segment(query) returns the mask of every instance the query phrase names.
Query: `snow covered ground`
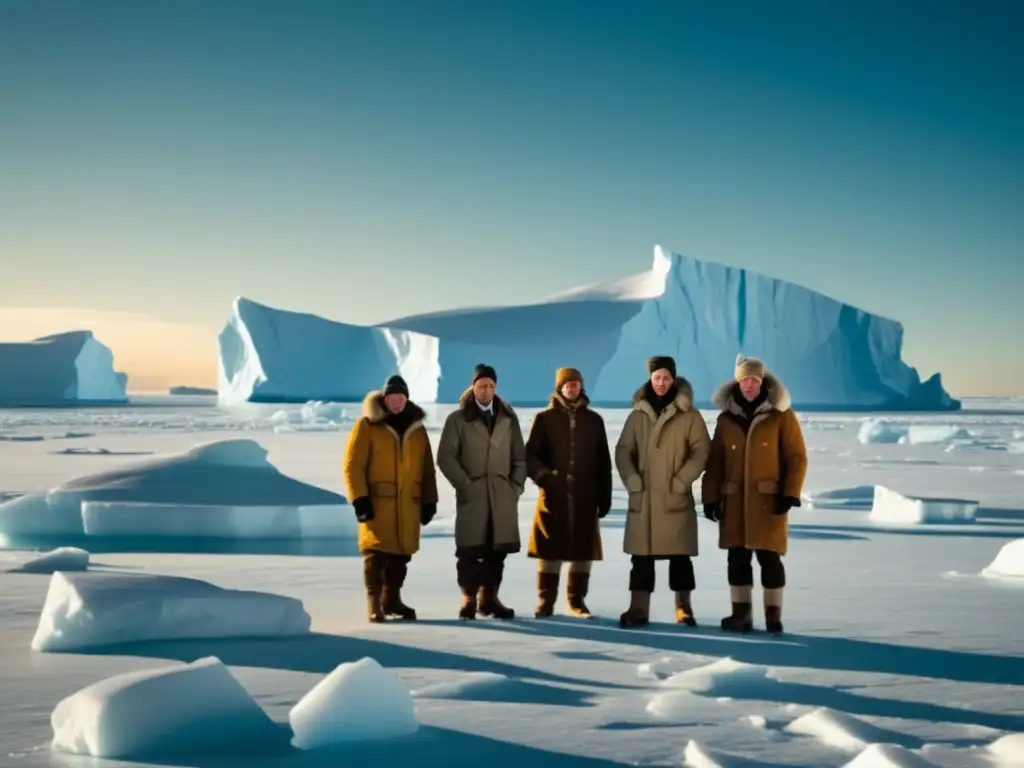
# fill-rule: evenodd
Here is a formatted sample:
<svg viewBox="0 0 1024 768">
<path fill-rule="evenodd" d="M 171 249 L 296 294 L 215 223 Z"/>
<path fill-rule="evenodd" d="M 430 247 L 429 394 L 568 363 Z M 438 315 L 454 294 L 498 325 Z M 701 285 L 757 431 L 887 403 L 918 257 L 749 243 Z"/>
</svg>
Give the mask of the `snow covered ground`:
<svg viewBox="0 0 1024 768">
<path fill-rule="evenodd" d="M 624 495 L 617 483 L 616 510 L 602 523 L 608 559 L 595 567 L 590 606 L 601 618 L 533 620 L 535 565 L 523 555 L 511 559 L 501 594 L 523 616 L 512 622 L 459 623 L 451 535 L 451 490 L 443 481 L 441 510 L 411 567 L 405 598 L 419 610 L 420 622 L 371 625 L 364 619 L 361 568 L 349 541 L 308 541 L 63 538 L 37 543 L 40 550 L 80 546 L 93 556 L 71 583 L 117 584 L 106 595 L 132 590 L 110 574 L 173 576 L 215 584 L 223 623 L 201 640 L 195 600 L 160 579 L 162 600 L 185 619 L 157 612 L 178 637 L 56 653 L 31 650 L 52 580 L 51 568 L 23 569 L 36 553 L 0 550 L 0 765 L 16 768 L 145 765 L 176 766 L 492 765 L 575 766 L 624 765 L 757 766 L 1024 766 L 1024 580 L 1013 542 L 1024 538 L 1024 400 L 968 400 L 960 414 L 884 416 L 869 428 L 863 415 L 803 414 L 810 459 L 805 508 L 792 511 L 784 636 L 725 637 L 716 627 L 728 604 L 724 557 L 717 549 L 714 526 L 702 520 L 694 608 L 702 626 L 693 631 L 675 626 L 663 567 L 653 602 L 655 624 L 644 630 L 620 630 L 615 620 L 627 603 L 628 558 L 621 553 Z M 199 442 L 246 437 L 269 449 L 268 460 L 287 476 L 341 493 L 340 455 L 355 406 L 252 406 L 224 412 L 204 397 L 162 397 L 123 408 L 71 411 L 0 410 L 0 501 L 46 491 L 77 477 L 189 449 Z M 287 637 L 231 638 L 231 589 L 300 599 L 312 625 Z M 876 485 L 908 499 L 965 502 L 974 513 L 950 523 L 950 514 L 886 517 Z M 90 760 L 51 751 L 55 732 L 60 749 L 168 749 L 137 762 Z M 385 742 L 328 743 L 353 729 L 392 736 Z M 537 494 L 531 485 L 520 506 L 525 534 Z M 203 724 L 213 729 L 200 755 L 190 743 Z M 627 413 L 604 412 L 614 440 Z M 128 638 L 132 626 L 123 616 L 107 634 Z M 394 677 L 410 691 L 418 727 L 409 721 L 408 701 Z M 446 407 L 430 413 L 435 440 Z M 379 711 L 382 722 L 366 720 L 366 710 Z"/>
</svg>

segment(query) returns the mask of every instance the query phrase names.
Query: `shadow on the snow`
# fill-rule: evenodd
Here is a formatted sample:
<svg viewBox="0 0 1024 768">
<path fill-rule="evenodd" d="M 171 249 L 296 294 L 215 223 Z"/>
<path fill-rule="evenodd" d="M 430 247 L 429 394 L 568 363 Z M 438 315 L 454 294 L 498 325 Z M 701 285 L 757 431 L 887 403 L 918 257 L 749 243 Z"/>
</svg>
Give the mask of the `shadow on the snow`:
<svg viewBox="0 0 1024 768">
<path fill-rule="evenodd" d="M 848 638 L 787 634 L 779 638 L 762 635 L 736 636 L 713 630 L 685 630 L 672 625 L 653 625 L 642 630 L 624 630 L 607 620 L 593 620 L 589 622 L 534 620 L 529 622 L 475 623 L 479 629 L 518 632 L 535 636 L 550 636 L 594 642 L 635 645 L 665 651 L 731 658 L 737 661 L 750 664 L 926 677 L 942 680 L 1003 685 L 1024 685 L 1024 657 L 997 655 L 900 645 Z"/>
<path fill-rule="evenodd" d="M 601 683 L 549 673 L 513 664 L 444 651 L 426 649 L 367 638 L 314 633 L 307 636 L 260 639 L 200 639 L 156 641 L 111 645 L 77 651 L 81 654 L 132 656 L 190 662 L 213 655 L 226 665 L 323 674 L 329 673 L 342 663 L 371 657 L 386 668 L 411 668 L 449 670 L 461 673 L 490 673 L 504 676 L 510 680 L 496 685 L 501 700 L 560 706 L 591 706 L 593 694 L 563 686 L 567 685 L 622 689 L 633 689 L 629 686 Z M 451 698 L 492 702 L 496 693 L 488 686 L 467 686 Z"/>
<path fill-rule="evenodd" d="M 801 538 L 805 534 L 866 534 L 883 535 L 970 538 L 987 538 L 1012 540 L 1020 537 L 1020 533 L 975 527 L 970 524 L 954 527 L 935 527 L 928 525 L 904 528 L 890 528 L 878 526 L 799 524 L 795 523 L 789 526 L 789 534 L 791 538 Z"/>
<path fill-rule="evenodd" d="M 821 540 L 828 540 L 869 541 L 868 537 L 844 531 L 832 531 L 804 530 L 799 528 L 799 526 L 791 526 L 788 534 L 790 539 Z"/>
<path fill-rule="evenodd" d="M 532 768 L 610 768 L 621 765 L 612 761 L 550 751 L 434 726 L 422 726 L 415 734 L 386 740 L 357 742 L 307 751 L 289 748 L 284 752 L 267 756 L 263 759 L 246 759 L 243 764 L 237 757 L 188 757 L 187 765 L 197 768 L 236 768 L 240 765 L 280 768 L 334 768 L 351 765 L 378 768 L 406 767 L 412 765 L 427 768 L 441 767 L 476 768 L 484 764 L 491 768 L 510 768 L 528 765 Z M 158 764 L 178 766 L 182 764 L 164 757 Z"/>
<path fill-rule="evenodd" d="M 92 554 L 132 554 L 136 553 L 185 554 L 309 556 L 318 557 L 350 557 L 358 555 L 358 542 L 353 538 L 319 539 L 227 539 L 208 537 L 135 536 L 131 537 L 81 536 L 16 536 L 5 539 L 7 548 L 49 550 L 59 547 L 72 546 L 85 549 Z"/>
</svg>

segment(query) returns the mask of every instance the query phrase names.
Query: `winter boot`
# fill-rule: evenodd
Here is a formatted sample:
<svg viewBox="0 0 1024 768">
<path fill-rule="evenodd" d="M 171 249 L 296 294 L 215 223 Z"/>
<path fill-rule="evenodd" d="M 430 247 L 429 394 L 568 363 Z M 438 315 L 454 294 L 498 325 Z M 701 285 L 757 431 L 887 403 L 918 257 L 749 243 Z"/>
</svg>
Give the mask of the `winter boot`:
<svg viewBox="0 0 1024 768">
<path fill-rule="evenodd" d="M 629 607 L 620 617 L 620 627 L 625 628 L 635 628 L 645 626 L 649 624 L 649 617 L 651 592 L 634 591 L 631 591 L 631 599 Z"/>
<path fill-rule="evenodd" d="M 557 597 L 560 579 L 560 573 L 542 572 L 538 572 L 538 591 L 539 601 L 534 613 L 535 618 L 544 618 L 552 616 L 554 611 L 554 607 Z"/>
<path fill-rule="evenodd" d="M 783 630 L 783 626 L 781 618 L 782 604 L 782 588 L 764 589 L 764 600 L 766 631 L 776 635 L 782 634 Z"/>
<path fill-rule="evenodd" d="M 462 593 L 462 600 L 457 616 L 461 620 L 472 620 L 476 618 L 477 596 L 480 580 L 480 570 L 481 566 L 478 559 L 466 557 L 459 557 L 456 566 L 458 584 Z"/>
<path fill-rule="evenodd" d="M 691 591 L 677 591 L 675 594 L 675 615 L 677 623 L 690 627 L 696 627 L 697 623 L 694 617 L 691 602 Z"/>
<path fill-rule="evenodd" d="M 480 588 L 478 595 L 477 611 L 480 615 L 497 619 L 506 620 L 514 619 L 515 614 L 514 610 L 504 605 L 501 601 L 498 595 L 498 587 L 484 586 Z"/>
<path fill-rule="evenodd" d="M 588 619 L 593 617 L 585 602 L 585 598 L 588 593 L 590 576 L 589 572 L 573 571 L 570 567 L 567 586 L 567 598 L 570 615 Z"/>
<path fill-rule="evenodd" d="M 732 586 L 730 590 L 732 602 L 732 613 L 721 620 L 721 627 L 723 631 L 734 632 L 749 632 L 753 630 L 752 615 L 752 605 L 751 601 L 752 587 L 748 586 Z"/>
<path fill-rule="evenodd" d="M 364 581 L 366 590 L 367 610 L 368 621 L 375 623 L 384 622 L 386 617 L 382 605 L 381 600 L 384 578 L 384 560 L 381 553 L 369 552 L 364 555 Z"/>
<path fill-rule="evenodd" d="M 477 606 L 477 598 L 474 592 L 463 591 L 463 598 L 458 613 L 459 620 L 473 620 L 476 618 Z"/>
<path fill-rule="evenodd" d="M 416 620 L 417 616 L 416 611 L 411 607 L 403 603 L 401 596 L 401 591 L 407 572 L 407 565 L 402 558 L 389 557 L 385 569 L 382 596 L 382 609 L 387 616 L 395 616 L 403 620 Z"/>
</svg>

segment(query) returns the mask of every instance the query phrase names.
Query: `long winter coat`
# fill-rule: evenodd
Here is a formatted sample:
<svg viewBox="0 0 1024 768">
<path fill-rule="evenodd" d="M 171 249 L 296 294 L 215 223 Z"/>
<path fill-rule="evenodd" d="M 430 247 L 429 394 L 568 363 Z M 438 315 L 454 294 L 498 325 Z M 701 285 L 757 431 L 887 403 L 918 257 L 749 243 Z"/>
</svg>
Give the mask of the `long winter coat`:
<svg viewBox="0 0 1024 768">
<path fill-rule="evenodd" d="M 502 399 L 495 397 L 493 402 L 496 416 L 492 432 L 481 417 L 471 388 L 460 399 L 459 408 L 451 413 L 445 421 L 438 447 L 438 467 L 456 491 L 455 543 L 457 556 L 478 557 L 490 550 L 509 553 L 519 552 L 521 548 L 518 517 L 518 501 L 524 490 L 527 477 L 525 446 L 520 424 L 515 411 Z"/>
<path fill-rule="evenodd" d="M 363 402 L 362 415 L 349 435 L 343 462 L 343 474 L 350 500 L 369 496 L 375 514 L 371 521 L 359 524 L 359 548 L 362 552 L 373 551 L 412 556 L 420 547 L 421 504 L 436 504 L 438 500 L 434 460 L 428 434 L 423 423 L 425 412 L 411 401 L 406 405 L 413 422 L 400 437 L 384 420 L 386 413 L 381 392 L 376 391 L 368 394 Z"/>
<path fill-rule="evenodd" d="M 574 403 L 569 403 L 557 392 L 551 398 L 548 408 L 535 417 L 526 446 L 529 476 L 540 488 L 528 549 L 529 556 L 546 560 L 577 561 L 602 560 L 603 551 L 598 515 L 611 509 L 612 471 L 610 450 L 604 421 L 598 412 L 589 409 L 589 400 L 583 392 Z"/>
<path fill-rule="evenodd" d="M 800 499 L 807 468 L 807 457 L 802 431 L 787 389 L 776 377 L 769 373 L 763 381 L 767 397 L 755 410 L 752 420 L 748 423 L 738 402 L 735 382 L 726 382 L 713 394 L 713 403 L 721 408 L 713 438 L 711 454 L 702 486 L 703 504 L 716 503 L 722 504 L 723 518 L 719 525 L 719 542 L 722 549 L 742 547 L 753 550 L 768 550 L 785 555 L 788 545 L 788 515 L 774 515 L 776 500 L 780 495 Z"/>
<path fill-rule="evenodd" d="M 658 416 L 645 398 L 646 385 L 638 390 L 633 397 L 633 410 L 627 418 L 615 450 L 616 466 L 629 495 L 624 541 L 626 554 L 661 557 L 698 554 L 697 516 L 692 486 L 704 470 L 709 454 L 710 437 L 701 413 L 692 407 L 693 391 L 687 379 L 678 376 L 675 383 L 678 392 L 675 398 Z"/>
</svg>

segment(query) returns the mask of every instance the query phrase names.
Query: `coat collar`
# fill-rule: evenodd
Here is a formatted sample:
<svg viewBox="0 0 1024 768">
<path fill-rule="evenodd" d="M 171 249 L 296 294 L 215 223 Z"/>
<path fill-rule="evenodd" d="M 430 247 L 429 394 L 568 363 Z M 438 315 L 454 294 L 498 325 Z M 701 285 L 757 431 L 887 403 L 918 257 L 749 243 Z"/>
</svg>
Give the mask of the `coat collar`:
<svg viewBox="0 0 1024 768">
<path fill-rule="evenodd" d="M 551 394 L 547 410 L 551 410 L 562 409 L 568 411 L 574 407 L 557 391 Z M 586 409 L 589 405 L 590 401 L 585 391 L 582 391 L 575 402 L 575 408 L 579 410 Z"/>
<path fill-rule="evenodd" d="M 479 410 L 476 404 L 473 392 L 473 388 L 469 387 L 464 392 L 460 398 L 459 403 L 460 408 L 466 421 L 472 421 L 477 418 Z M 500 397 L 495 396 L 493 402 L 495 417 L 504 414 L 511 417 L 515 417 L 515 412 L 509 404 Z"/>
<path fill-rule="evenodd" d="M 384 403 L 384 396 L 382 391 L 376 390 L 368 393 L 363 402 L 361 415 L 373 424 L 382 423 L 387 413 Z M 411 427 L 422 423 L 426 417 L 426 412 L 420 407 L 410 400 L 406 408 L 411 418 Z"/>
<path fill-rule="evenodd" d="M 693 387 L 684 377 L 677 376 L 675 380 L 675 386 L 677 390 L 676 396 L 670 405 L 674 405 L 676 410 L 684 413 L 691 409 L 693 401 Z M 632 403 L 633 409 L 643 411 L 654 417 L 654 410 L 646 400 L 645 393 L 647 382 L 633 394 Z"/>
<path fill-rule="evenodd" d="M 767 390 L 766 400 L 758 407 L 755 413 L 763 413 L 773 410 L 784 412 L 791 409 L 791 397 L 787 387 L 772 372 L 766 372 L 762 384 Z M 725 382 L 716 389 L 712 396 L 712 403 L 723 411 L 742 416 L 743 411 L 734 394 L 735 380 L 730 380 Z"/>
</svg>

